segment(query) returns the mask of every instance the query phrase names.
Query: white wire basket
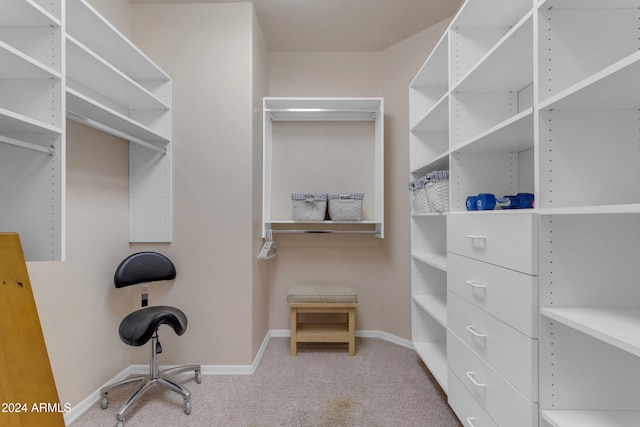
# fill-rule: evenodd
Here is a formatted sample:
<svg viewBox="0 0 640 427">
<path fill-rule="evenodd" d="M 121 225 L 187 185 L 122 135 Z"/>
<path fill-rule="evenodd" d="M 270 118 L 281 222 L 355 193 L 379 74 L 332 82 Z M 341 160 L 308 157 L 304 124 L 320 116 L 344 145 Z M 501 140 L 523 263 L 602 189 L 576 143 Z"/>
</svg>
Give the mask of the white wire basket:
<svg viewBox="0 0 640 427">
<path fill-rule="evenodd" d="M 330 219 L 334 221 L 360 221 L 362 216 L 362 209 L 364 193 L 341 193 L 337 194 L 328 194 L 328 207 Z"/>
<path fill-rule="evenodd" d="M 327 193 L 291 193 L 293 213 L 293 219 L 299 221 L 320 221 L 324 220 L 327 209 Z"/>
<path fill-rule="evenodd" d="M 409 187 L 411 194 L 411 208 L 414 213 L 420 213 L 443 212 L 449 211 L 449 175 L 448 171 L 434 171 L 416 180 L 410 182 Z"/>
</svg>

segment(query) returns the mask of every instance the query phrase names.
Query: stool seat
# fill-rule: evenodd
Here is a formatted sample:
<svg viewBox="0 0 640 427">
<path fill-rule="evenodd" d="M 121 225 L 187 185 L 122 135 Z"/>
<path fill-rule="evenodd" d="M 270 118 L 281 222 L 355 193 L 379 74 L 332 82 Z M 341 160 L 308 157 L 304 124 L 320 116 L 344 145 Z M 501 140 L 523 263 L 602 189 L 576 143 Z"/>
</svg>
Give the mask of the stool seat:
<svg viewBox="0 0 640 427">
<path fill-rule="evenodd" d="M 295 356 L 297 352 L 297 342 L 344 342 L 349 344 L 349 356 L 355 356 L 355 308 L 359 305 L 356 291 L 348 286 L 339 285 L 299 284 L 291 287 L 287 294 L 287 302 L 290 309 L 291 333 L 291 355 Z M 302 322 L 299 315 L 304 313 L 325 314 L 345 314 L 345 323 L 310 323 Z"/>
<path fill-rule="evenodd" d="M 358 300 L 356 291 L 350 287 L 343 285 L 328 285 L 306 284 L 299 284 L 291 287 L 288 292 L 287 297 L 287 303 L 357 303 Z"/>
<path fill-rule="evenodd" d="M 166 306 L 150 306 L 138 310 L 128 315 L 121 321 L 119 329 L 119 334 L 122 341 L 128 345 L 137 346 L 141 346 L 147 343 L 152 337 L 159 326 L 163 324 L 169 325 L 175 332 L 179 336 L 183 335 L 187 328 L 187 317 L 181 310 L 174 307 Z"/>
</svg>

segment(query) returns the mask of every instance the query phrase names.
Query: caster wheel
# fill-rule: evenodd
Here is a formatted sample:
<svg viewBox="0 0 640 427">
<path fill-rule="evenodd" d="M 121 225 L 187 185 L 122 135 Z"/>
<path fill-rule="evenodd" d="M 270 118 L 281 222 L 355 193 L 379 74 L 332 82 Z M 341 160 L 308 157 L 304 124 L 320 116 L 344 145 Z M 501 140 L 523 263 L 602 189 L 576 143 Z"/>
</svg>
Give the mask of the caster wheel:
<svg viewBox="0 0 640 427">
<path fill-rule="evenodd" d="M 201 371 L 196 371 L 195 374 L 195 379 L 196 383 L 201 384 L 202 382 L 202 376 Z"/>
<path fill-rule="evenodd" d="M 109 401 L 107 395 L 103 395 L 101 401 L 101 409 L 107 409 Z"/>
<path fill-rule="evenodd" d="M 190 400 L 185 400 L 184 403 L 184 411 L 186 415 L 190 415 L 191 411 L 191 404 Z"/>
</svg>

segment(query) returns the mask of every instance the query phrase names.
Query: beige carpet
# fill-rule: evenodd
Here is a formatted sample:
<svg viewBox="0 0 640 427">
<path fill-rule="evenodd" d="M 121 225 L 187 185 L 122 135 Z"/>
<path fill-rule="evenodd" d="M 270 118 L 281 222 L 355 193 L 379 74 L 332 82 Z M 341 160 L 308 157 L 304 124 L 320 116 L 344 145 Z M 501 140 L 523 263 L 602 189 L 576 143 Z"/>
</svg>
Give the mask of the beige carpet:
<svg viewBox="0 0 640 427">
<path fill-rule="evenodd" d="M 349 427 L 353 426 L 382 427 L 457 427 L 461 425 L 446 402 L 446 397 L 414 351 L 379 339 L 369 338 L 357 338 L 357 356 L 349 358 L 343 344 L 300 344 L 297 358 L 289 356 L 289 338 L 271 338 L 258 367 L 254 375 L 205 375 L 201 385 L 196 384 L 192 375 L 183 374 L 176 378 L 192 392 L 192 412 L 187 417 L 182 410 L 182 399 L 176 394 L 157 388 L 149 392 L 140 403 L 127 414 L 125 425 L 129 427 L 144 426 L 272 427 L 278 426 L 297 427 Z M 97 403 L 71 424 L 71 427 L 115 426 L 115 415 L 120 405 L 134 391 L 135 385 L 110 392 L 110 407 L 103 411 Z"/>
</svg>

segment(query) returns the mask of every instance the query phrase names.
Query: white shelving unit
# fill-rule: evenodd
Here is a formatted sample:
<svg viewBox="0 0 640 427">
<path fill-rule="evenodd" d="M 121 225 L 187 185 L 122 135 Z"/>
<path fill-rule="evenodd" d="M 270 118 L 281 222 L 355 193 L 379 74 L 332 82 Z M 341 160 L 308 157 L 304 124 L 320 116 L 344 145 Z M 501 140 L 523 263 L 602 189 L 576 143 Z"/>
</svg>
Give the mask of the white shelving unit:
<svg viewBox="0 0 640 427">
<path fill-rule="evenodd" d="M 563 427 L 592 426 L 632 427 L 640 424 L 640 289 L 637 285 L 640 230 L 640 150 L 640 87 L 637 83 L 640 70 L 640 0 L 467 0 L 411 85 L 411 177 L 449 167 L 451 212 L 443 216 L 411 215 L 414 346 L 439 381 L 449 381 L 449 402 L 462 421 L 470 425 Z M 465 197 L 483 192 L 503 195 L 521 192 L 535 193 L 536 209 L 524 211 L 466 212 Z M 434 356 L 419 347 L 439 348 L 444 341 L 446 348 Z M 432 223 L 437 219 L 448 228 L 445 234 Z M 447 252 L 446 263 L 433 253 Z M 448 282 L 444 292 L 439 280 Z"/>
<path fill-rule="evenodd" d="M 384 159 L 384 110 L 382 98 L 264 98 L 263 219 L 263 237 L 267 237 L 267 232 L 303 233 L 307 232 L 370 233 L 380 238 L 384 238 L 384 190 L 383 182 Z M 291 193 L 364 193 L 362 221 L 293 221 L 291 198 Z"/>
<path fill-rule="evenodd" d="M 638 49 L 640 1 L 541 1 L 538 10 L 539 75 L 538 94 L 539 171 L 540 249 L 540 399 L 542 426 L 578 426 L 607 425 L 623 427 L 637 426 L 640 421 L 640 402 L 631 396 L 640 396 L 640 326 L 638 278 L 639 201 L 640 163 L 638 144 L 640 137 L 640 89 L 637 83 L 640 60 Z"/>
<path fill-rule="evenodd" d="M 64 120 L 65 102 L 64 98 L 65 72 L 63 53 L 64 22 L 63 15 L 64 1 L 22 0 L 0 0 L 0 65 L 0 197 L 4 206 L 0 215 L 0 228 L 5 231 L 14 231 L 20 234 L 27 260 L 64 260 L 65 237 L 65 169 Z"/>
<path fill-rule="evenodd" d="M 412 209 L 410 221 L 411 233 L 412 319 L 412 341 L 419 355 L 443 389 L 447 391 L 448 381 L 446 346 L 447 306 L 446 288 L 447 274 L 446 241 L 446 213 L 424 213 L 416 212 Z M 410 103 L 410 180 L 415 180 L 432 171 L 449 169 L 449 99 L 448 92 L 449 42 L 448 33 L 445 33 L 409 87 Z"/>
<path fill-rule="evenodd" d="M 0 229 L 20 233 L 27 261 L 65 259 L 65 200 L 66 138 L 65 117 L 130 141 L 130 242 L 162 242 L 171 240 L 171 79 L 84 0 L 0 0 L 0 64 L 0 191 L 5 207 L 0 218 Z"/>
<path fill-rule="evenodd" d="M 171 162 L 172 147 L 171 78 L 164 72 L 84 0 L 67 0 L 66 58 L 67 64 L 67 116 L 71 119 L 126 140 L 130 141 L 130 205 L 129 241 L 134 242 L 167 242 L 172 240 L 172 195 Z"/>
</svg>

